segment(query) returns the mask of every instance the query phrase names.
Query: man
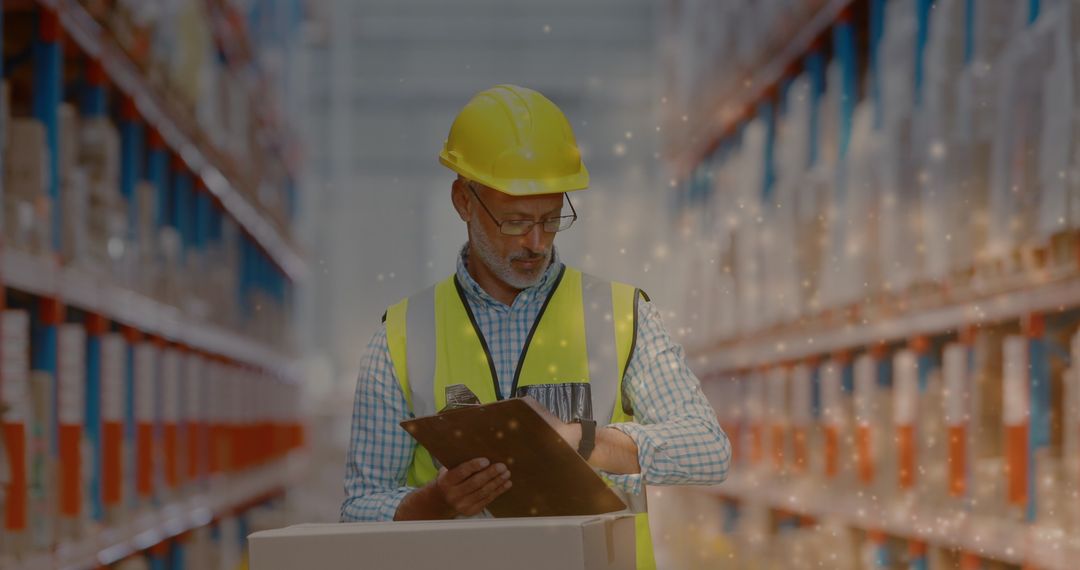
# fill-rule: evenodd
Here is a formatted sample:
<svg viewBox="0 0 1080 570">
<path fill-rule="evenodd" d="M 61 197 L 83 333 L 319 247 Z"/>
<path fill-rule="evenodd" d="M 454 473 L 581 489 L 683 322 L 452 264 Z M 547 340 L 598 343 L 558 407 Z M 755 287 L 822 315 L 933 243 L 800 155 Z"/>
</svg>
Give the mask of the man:
<svg viewBox="0 0 1080 570">
<path fill-rule="evenodd" d="M 452 204 L 466 225 L 469 239 L 458 259 L 454 276 L 391 307 L 368 347 L 358 380 L 342 510 L 342 521 L 438 519 L 476 515 L 514 484 L 508 466 L 479 458 L 448 469 L 440 467 L 397 423 L 408 418 L 436 413 L 445 405 L 447 387 L 464 383 L 483 403 L 523 396 L 629 502 L 637 516 L 638 569 L 655 568 L 644 505 L 645 484 L 717 484 L 725 479 L 730 457 L 729 443 L 677 344 L 667 334 L 655 309 L 643 292 L 627 285 L 604 281 L 563 265 L 553 245 L 556 232 L 567 229 L 578 217 L 567 193 L 587 188 L 589 179 L 568 121 L 554 104 L 533 90 L 502 84 L 477 94 L 456 117 L 439 161 L 458 174 L 451 191 Z"/>
</svg>

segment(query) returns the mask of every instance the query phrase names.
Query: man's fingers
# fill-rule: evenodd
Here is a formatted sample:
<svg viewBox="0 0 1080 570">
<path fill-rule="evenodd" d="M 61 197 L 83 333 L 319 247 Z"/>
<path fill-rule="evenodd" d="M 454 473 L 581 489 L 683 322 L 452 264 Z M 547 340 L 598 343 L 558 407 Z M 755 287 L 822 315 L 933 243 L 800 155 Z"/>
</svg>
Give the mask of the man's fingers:
<svg viewBox="0 0 1080 570">
<path fill-rule="evenodd" d="M 474 474 L 486 468 L 490 465 L 490 461 L 485 458 L 475 458 L 449 470 L 444 476 L 445 482 L 452 486 L 458 485 L 470 478 Z"/>
<path fill-rule="evenodd" d="M 467 504 L 463 509 L 458 511 L 467 516 L 471 516 L 481 512 L 496 499 L 512 487 L 512 482 L 509 480 L 504 480 L 500 478 L 490 483 L 491 489 L 480 493 L 476 493 L 469 498 L 476 498 L 473 502 Z"/>
<path fill-rule="evenodd" d="M 495 464 L 473 475 L 463 482 L 454 487 L 455 494 L 459 497 L 467 497 L 483 487 L 491 481 L 504 475 L 508 476 L 509 472 L 505 465 L 501 464 Z"/>
<path fill-rule="evenodd" d="M 473 502 L 481 502 L 492 495 L 498 496 L 499 492 L 502 487 L 510 482 L 510 471 L 504 471 L 486 482 L 470 493 L 464 495 L 464 502 L 468 503 Z"/>
</svg>

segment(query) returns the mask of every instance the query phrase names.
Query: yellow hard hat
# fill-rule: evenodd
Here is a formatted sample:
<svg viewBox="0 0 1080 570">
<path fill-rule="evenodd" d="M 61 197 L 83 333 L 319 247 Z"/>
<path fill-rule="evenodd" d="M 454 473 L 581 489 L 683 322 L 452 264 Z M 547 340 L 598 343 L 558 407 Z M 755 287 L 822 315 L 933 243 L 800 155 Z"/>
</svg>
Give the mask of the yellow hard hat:
<svg viewBox="0 0 1080 570">
<path fill-rule="evenodd" d="M 455 118 L 439 158 L 441 163 L 462 176 L 509 195 L 522 196 L 570 192 L 587 188 L 589 184 L 589 175 L 581 159 L 581 155 L 569 122 L 557 106 L 537 91 L 513 85 L 499 85 L 476 94 Z"/>
</svg>

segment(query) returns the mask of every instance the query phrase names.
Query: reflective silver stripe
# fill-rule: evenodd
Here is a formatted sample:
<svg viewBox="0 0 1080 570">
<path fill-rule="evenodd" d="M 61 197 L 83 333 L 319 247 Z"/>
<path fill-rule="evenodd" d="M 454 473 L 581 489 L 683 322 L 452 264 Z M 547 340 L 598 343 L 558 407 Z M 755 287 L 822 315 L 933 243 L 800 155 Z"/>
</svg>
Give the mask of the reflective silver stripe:
<svg viewBox="0 0 1080 570">
<path fill-rule="evenodd" d="M 599 428 L 610 424 L 613 415 L 617 391 L 619 387 L 617 353 L 613 316 L 612 286 L 610 282 L 582 273 L 582 293 L 585 318 L 585 330 L 594 418 Z"/>
<path fill-rule="evenodd" d="M 590 381 L 593 400 L 593 408 L 598 428 L 609 424 L 614 414 L 616 394 L 622 384 L 618 374 L 619 366 L 613 318 L 613 288 L 611 282 L 582 273 L 582 281 L 587 351 L 589 359 Z M 612 490 L 629 506 L 624 512 L 637 514 L 647 512 L 646 488 L 643 484 L 642 494 L 632 495 L 612 486 Z"/>
<path fill-rule="evenodd" d="M 531 396 L 550 411 L 558 418 L 565 422 L 570 422 L 577 418 L 594 419 L 593 406 L 593 399 L 591 391 L 591 384 L 587 382 L 565 382 L 556 384 L 544 384 L 523 386 L 518 388 L 515 397 Z"/>
<path fill-rule="evenodd" d="M 434 395 L 435 349 L 436 324 L 435 319 L 435 287 L 433 286 L 410 297 L 407 305 L 406 324 L 406 355 L 409 383 L 412 394 L 413 413 L 417 418 L 436 414 Z"/>
</svg>

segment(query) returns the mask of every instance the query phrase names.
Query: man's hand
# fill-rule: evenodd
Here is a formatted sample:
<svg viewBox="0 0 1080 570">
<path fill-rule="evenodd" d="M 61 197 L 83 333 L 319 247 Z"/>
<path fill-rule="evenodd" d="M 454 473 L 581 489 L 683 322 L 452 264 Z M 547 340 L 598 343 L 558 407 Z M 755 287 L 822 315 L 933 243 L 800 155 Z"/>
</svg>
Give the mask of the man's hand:
<svg viewBox="0 0 1080 570">
<path fill-rule="evenodd" d="M 491 502 L 511 488 L 510 473 L 506 465 L 499 463 L 491 465 L 488 459 L 478 458 L 464 463 L 452 469 L 441 468 L 435 483 L 445 503 L 457 514 L 471 516 L 482 512 Z"/>
<path fill-rule="evenodd" d="M 466 462 L 452 469 L 441 468 L 436 479 L 406 495 L 395 513 L 394 520 L 429 520 L 453 518 L 458 515 L 472 516 L 481 512 L 496 498 L 511 488 L 510 472 L 504 464 L 491 465 L 488 459 L 478 458 Z"/>
</svg>

